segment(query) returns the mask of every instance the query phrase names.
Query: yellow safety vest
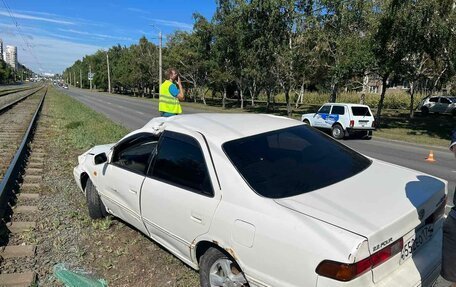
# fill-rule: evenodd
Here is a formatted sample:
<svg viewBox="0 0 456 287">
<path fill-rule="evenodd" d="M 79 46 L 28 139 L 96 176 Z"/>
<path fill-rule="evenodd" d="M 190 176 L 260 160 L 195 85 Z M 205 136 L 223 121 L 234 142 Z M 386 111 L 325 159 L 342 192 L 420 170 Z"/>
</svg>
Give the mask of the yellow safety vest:
<svg viewBox="0 0 456 287">
<path fill-rule="evenodd" d="M 169 91 L 170 86 L 174 83 L 173 82 L 169 80 L 167 80 L 163 82 L 164 83 L 160 86 L 159 95 L 159 111 L 161 112 L 165 112 L 174 114 L 178 114 L 182 113 L 182 109 L 178 99 L 177 97 L 173 97 Z"/>
</svg>

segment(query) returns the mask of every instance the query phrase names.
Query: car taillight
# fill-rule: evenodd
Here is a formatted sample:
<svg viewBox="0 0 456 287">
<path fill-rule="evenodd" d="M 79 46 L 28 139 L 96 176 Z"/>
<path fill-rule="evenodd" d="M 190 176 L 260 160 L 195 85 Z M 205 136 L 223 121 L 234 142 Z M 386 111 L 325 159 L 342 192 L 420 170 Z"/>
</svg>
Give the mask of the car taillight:
<svg viewBox="0 0 456 287">
<path fill-rule="evenodd" d="M 350 125 L 349 123 L 350 127 L 352 127 L 354 126 L 354 120 L 350 120 Z"/>
<path fill-rule="evenodd" d="M 435 223 L 438 219 L 444 215 L 446 205 L 447 201 L 447 197 L 445 196 L 442 200 L 442 201 L 435 211 L 425 220 L 425 225 L 431 224 Z"/>
<path fill-rule="evenodd" d="M 375 119 L 372 123 L 372 127 L 374 127 L 374 129 L 376 124 Z"/>
<path fill-rule="evenodd" d="M 340 281 L 349 281 L 361 275 L 375 267 L 378 266 L 397 254 L 400 253 L 403 247 L 403 239 L 401 238 L 388 246 L 382 249 L 370 256 L 358 262 L 350 264 L 327 260 L 322 261 L 316 268 L 316 272 L 318 275 L 334 279 Z"/>
</svg>

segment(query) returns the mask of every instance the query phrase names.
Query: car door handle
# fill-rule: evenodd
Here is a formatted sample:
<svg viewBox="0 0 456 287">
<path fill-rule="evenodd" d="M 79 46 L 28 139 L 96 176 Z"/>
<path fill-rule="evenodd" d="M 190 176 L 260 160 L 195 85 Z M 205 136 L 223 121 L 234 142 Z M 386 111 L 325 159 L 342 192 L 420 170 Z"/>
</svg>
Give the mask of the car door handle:
<svg viewBox="0 0 456 287">
<path fill-rule="evenodd" d="M 191 216 L 190 218 L 194 221 L 198 223 L 203 224 L 203 216 L 199 214 L 193 212 L 192 211 Z"/>
<path fill-rule="evenodd" d="M 137 194 L 138 192 L 136 190 L 129 188 L 129 191 L 134 194 Z"/>
</svg>

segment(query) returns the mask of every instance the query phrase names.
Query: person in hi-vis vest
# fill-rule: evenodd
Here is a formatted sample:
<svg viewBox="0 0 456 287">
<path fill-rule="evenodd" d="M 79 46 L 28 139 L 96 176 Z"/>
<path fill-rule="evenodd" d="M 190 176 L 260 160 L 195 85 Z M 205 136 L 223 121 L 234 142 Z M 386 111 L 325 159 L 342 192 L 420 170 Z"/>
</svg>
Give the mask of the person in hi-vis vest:
<svg viewBox="0 0 456 287">
<path fill-rule="evenodd" d="M 182 109 L 179 101 L 184 101 L 184 90 L 181 83 L 181 80 L 176 69 L 170 67 L 166 72 L 167 79 L 161 84 L 159 92 L 159 112 L 162 117 L 167 117 L 180 114 L 182 113 Z"/>
</svg>

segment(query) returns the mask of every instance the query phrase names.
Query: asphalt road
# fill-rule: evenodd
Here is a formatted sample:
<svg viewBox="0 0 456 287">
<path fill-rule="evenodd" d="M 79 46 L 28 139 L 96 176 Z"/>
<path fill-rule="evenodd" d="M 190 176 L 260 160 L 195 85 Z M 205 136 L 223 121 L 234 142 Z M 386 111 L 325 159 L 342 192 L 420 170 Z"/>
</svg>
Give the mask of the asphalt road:
<svg viewBox="0 0 456 287">
<path fill-rule="evenodd" d="M 448 181 L 449 198 L 447 208 L 452 204 L 456 182 L 456 160 L 453 155 L 447 148 L 427 146 L 401 142 L 379 139 L 375 139 L 375 132 L 373 140 L 353 139 L 342 140 L 342 142 L 353 149 L 370 157 L 378 159 L 424 172 L 438 177 Z M 61 89 L 60 90 L 97 111 L 107 116 L 107 117 L 131 130 L 140 128 L 152 118 L 159 116 L 158 109 L 158 103 L 139 98 L 128 97 L 117 95 L 109 95 L 105 93 L 90 92 L 86 90 L 71 87 L 67 90 Z M 436 162 L 431 163 L 424 160 L 431 150 L 433 150 Z M 434 287 L 445 287 L 450 284 L 441 278 L 440 278 Z M 185 113 L 192 113 L 205 112 L 201 110 L 183 107 Z"/>
</svg>

